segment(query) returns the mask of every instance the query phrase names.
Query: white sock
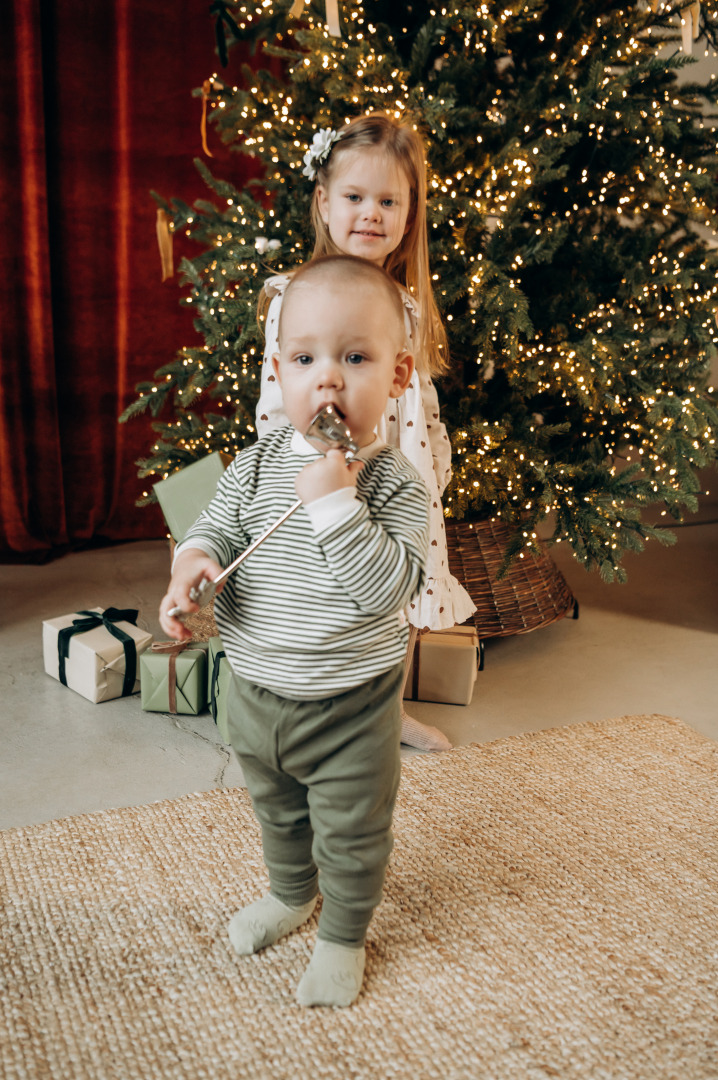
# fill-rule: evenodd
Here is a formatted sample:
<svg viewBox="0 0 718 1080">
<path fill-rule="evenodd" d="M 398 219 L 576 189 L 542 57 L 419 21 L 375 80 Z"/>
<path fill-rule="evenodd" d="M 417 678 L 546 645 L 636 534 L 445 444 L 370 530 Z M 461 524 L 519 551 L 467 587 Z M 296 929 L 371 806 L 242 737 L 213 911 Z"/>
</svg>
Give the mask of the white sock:
<svg viewBox="0 0 718 1080">
<path fill-rule="evenodd" d="M 401 713 L 401 742 L 406 745 L 425 750 L 436 751 L 442 751 L 451 749 L 452 745 L 446 736 L 437 728 L 425 725 L 407 714 L 402 704 Z"/>
<path fill-rule="evenodd" d="M 237 912 L 230 921 L 228 928 L 230 941 L 235 951 L 240 955 L 249 955 L 275 943 L 278 939 L 298 928 L 309 918 L 317 902 L 316 897 L 299 908 L 293 908 L 286 905 L 268 892 L 263 897 Z"/>
<path fill-rule="evenodd" d="M 296 995 L 297 1002 L 304 1006 L 330 1006 L 347 1007 L 355 1001 L 361 989 L 365 964 L 365 947 L 353 948 L 318 939 L 310 963 L 299 984 Z"/>
</svg>

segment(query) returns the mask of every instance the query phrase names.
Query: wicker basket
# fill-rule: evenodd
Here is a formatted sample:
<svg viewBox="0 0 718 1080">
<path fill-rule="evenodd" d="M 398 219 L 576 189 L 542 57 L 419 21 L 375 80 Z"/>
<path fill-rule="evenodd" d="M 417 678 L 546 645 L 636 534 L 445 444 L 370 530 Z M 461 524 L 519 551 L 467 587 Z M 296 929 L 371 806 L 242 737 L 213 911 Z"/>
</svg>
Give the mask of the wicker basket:
<svg viewBox="0 0 718 1080">
<path fill-rule="evenodd" d="M 472 618 L 480 638 L 523 634 L 556 621 L 573 611 L 573 617 L 578 619 L 578 604 L 565 581 L 543 544 L 538 553 L 525 553 L 523 558 L 517 558 L 500 581 L 496 580 L 511 532 L 508 526 L 497 520 L 470 522 L 446 520 L 446 529 L 449 565 L 451 572 L 465 587 L 478 609 Z"/>
</svg>

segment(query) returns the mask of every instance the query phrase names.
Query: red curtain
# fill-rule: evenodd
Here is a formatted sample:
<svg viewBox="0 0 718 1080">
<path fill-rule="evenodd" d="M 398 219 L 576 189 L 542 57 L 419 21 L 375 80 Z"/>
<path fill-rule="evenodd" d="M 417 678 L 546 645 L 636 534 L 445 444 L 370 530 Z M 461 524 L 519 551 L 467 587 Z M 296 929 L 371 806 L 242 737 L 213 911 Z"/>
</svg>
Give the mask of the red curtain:
<svg viewBox="0 0 718 1080">
<path fill-rule="evenodd" d="M 150 419 L 139 418 L 119 426 L 117 416 L 134 397 L 134 383 L 147 378 L 181 346 L 196 339 L 189 312 L 181 309 L 177 277 L 162 284 L 155 234 L 156 207 L 149 189 L 187 201 L 210 196 L 191 161 L 202 154 L 200 133 L 201 101 L 190 94 L 215 70 L 230 79 L 240 60 L 235 48 L 228 70 L 219 69 L 208 0 L 176 0 L 172 5 L 133 0 L 11 0 L 0 39 L 0 419 L 0 560 L 39 560 L 81 544 L 163 536 L 166 532 L 158 508 L 136 508 L 135 501 L 144 489 L 134 462 L 152 445 Z M 209 130 L 217 173 L 240 184 L 241 159 L 225 150 Z"/>
</svg>

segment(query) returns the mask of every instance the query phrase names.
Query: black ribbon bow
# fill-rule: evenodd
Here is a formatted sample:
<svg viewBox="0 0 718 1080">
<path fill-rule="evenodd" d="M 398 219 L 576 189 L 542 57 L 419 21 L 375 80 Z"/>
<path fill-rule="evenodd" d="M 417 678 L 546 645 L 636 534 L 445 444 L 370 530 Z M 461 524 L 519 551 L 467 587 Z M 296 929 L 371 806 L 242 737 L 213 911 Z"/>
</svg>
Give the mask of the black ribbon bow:
<svg viewBox="0 0 718 1080">
<path fill-rule="evenodd" d="M 220 650 L 215 654 L 211 678 L 210 710 L 213 718 L 216 724 L 218 711 L 217 696 L 218 683 L 221 661 L 226 655 L 225 650 Z"/>
<path fill-rule="evenodd" d="M 226 67 L 228 63 L 228 54 L 225 24 L 236 40 L 240 39 L 240 31 L 237 24 L 229 12 L 226 0 L 215 0 L 210 5 L 210 14 L 216 16 L 215 32 L 218 52 L 222 66 Z"/>
<path fill-rule="evenodd" d="M 136 625 L 139 612 L 133 609 L 118 609 L 110 607 L 101 613 L 81 609 L 77 614 L 85 617 L 74 619 L 72 625 L 60 630 L 58 636 L 59 680 L 67 687 L 66 670 L 66 660 L 69 655 L 71 638 L 76 634 L 88 632 L 96 627 L 104 625 L 109 632 L 122 643 L 125 656 L 125 670 L 123 683 L 122 696 L 127 696 L 133 693 L 136 680 L 137 657 L 135 640 L 114 623 L 124 621 Z"/>
</svg>

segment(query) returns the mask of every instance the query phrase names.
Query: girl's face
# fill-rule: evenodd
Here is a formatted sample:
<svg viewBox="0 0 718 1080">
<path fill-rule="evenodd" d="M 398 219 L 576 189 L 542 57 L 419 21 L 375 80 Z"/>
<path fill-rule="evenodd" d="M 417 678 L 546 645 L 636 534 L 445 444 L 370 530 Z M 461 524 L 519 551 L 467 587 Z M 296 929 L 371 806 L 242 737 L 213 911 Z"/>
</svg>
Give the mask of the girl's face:
<svg viewBox="0 0 718 1080">
<path fill-rule="evenodd" d="M 318 205 L 320 214 L 336 247 L 343 253 L 358 256 L 382 266 L 390 254 L 398 247 L 409 228 L 410 192 L 409 182 L 402 168 L 378 146 L 345 151 L 338 159 L 328 186 L 318 185 Z"/>
</svg>

